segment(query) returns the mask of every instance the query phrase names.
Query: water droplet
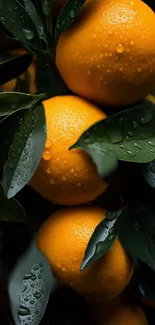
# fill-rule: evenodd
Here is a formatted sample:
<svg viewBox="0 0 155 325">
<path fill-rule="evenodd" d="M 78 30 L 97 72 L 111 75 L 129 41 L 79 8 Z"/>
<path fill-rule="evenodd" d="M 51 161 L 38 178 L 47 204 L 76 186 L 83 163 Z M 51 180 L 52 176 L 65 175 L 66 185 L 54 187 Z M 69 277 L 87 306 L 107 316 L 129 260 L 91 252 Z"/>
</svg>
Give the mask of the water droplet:
<svg viewBox="0 0 155 325">
<path fill-rule="evenodd" d="M 135 147 L 141 150 L 142 148 L 139 144 L 135 142 L 134 144 L 134 148 Z"/>
<path fill-rule="evenodd" d="M 69 16 L 73 19 L 75 16 L 75 14 L 73 10 L 71 10 L 69 15 L 71 15 Z"/>
<path fill-rule="evenodd" d="M 20 308 L 18 314 L 20 316 L 26 316 L 31 314 L 30 309 L 22 305 L 20 305 Z"/>
<path fill-rule="evenodd" d="M 31 279 L 32 277 L 32 273 L 26 273 L 23 278 L 25 280 Z"/>
<path fill-rule="evenodd" d="M 108 34 L 111 35 L 112 35 L 113 32 L 112 29 L 109 29 Z"/>
<path fill-rule="evenodd" d="M 49 167 L 47 170 L 47 174 L 51 174 L 51 171 Z"/>
<path fill-rule="evenodd" d="M 32 274 L 31 280 L 34 281 L 36 280 L 36 278 L 35 274 Z"/>
<path fill-rule="evenodd" d="M 123 66 L 121 66 L 119 70 L 122 71 L 124 70 Z"/>
<path fill-rule="evenodd" d="M 133 133 L 129 131 L 128 134 L 128 136 L 132 137 L 133 135 Z"/>
<path fill-rule="evenodd" d="M 134 45 L 134 41 L 132 39 L 130 42 L 131 45 Z"/>
<path fill-rule="evenodd" d="M 51 159 L 51 153 L 48 151 L 44 151 L 43 154 L 43 159 L 48 161 L 49 160 Z"/>
<path fill-rule="evenodd" d="M 114 228 L 113 227 L 109 229 L 109 234 L 112 234 L 114 232 Z"/>
<path fill-rule="evenodd" d="M 132 157 L 135 155 L 134 152 L 133 152 L 130 150 L 127 151 L 128 155 L 130 155 Z"/>
<path fill-rule="evenodd" d="M 51 186 L 52 185 L 55 183 L 53 179 L 51 179 L 50 182 Z"/>
<path fill-rule="evenodd" d="M 140 228 L 140 226 L 138 222 L 135 222 L 134 224 L 134 228 L 137 232 Z"/>
<path fill-rule="evenodd" d="M 29 300 L 28 297 L 25 297 L 24 300 L 26 302 L 30 301 Z"/>
<path fill-rule="evenodd" d="M 31 305 L 35 304 L 35 302 L 36 301 L 32 300 L 30 302 Z"/>
<path fill-rule="evenodd" d="M 71 172 L 72 173 L 76 172 L 75 171 L 72 167 Z"/>
<path fill-rule="evenodd" d="M 100 48 L 100 46 L 102 45 L 98 44 L 98 48 Z"/>
<path fill-rule="evenodd" d="M 34 37 L 34 35 L 33 31 L 32 31 L 28 29 L 24 29 L 23 28 L 24 36 L 27 40 L 32 40 Z"/>
<path fill-rule="evenodd" d="M 108 130 L 108 134 L 109 138 L 112 143 L 118 143 L 122 141 L 122 135 L 119 129 L 110 129 L 112 130 Z"/>
<path fill-rule="evenodd" d="M 109 57 L 112 57 L 112 52 L 109 52 Z"/>
<path fill-rule="evenodd" d="M 123 53 L 125 49 L 123 45 L 122 44 L 118 44 L 116 48 L 116 51 L 119 53 Z"/>
<path fill-rule="evenodd" d="M 97 64 L 97 68 L 100 69 L 100 64 Z"/>
<path fill-rule="evenodd" d="M 43 290 L 42 288 L 41 293 L 44 294 L 45 292 L 44 288 Z"/>
<path fill-rule="evenodd" d="M 108 240 L 111 241 L 114 239 L 114 235 L 112 235 L 108 237 Z"/>
<path fill-rule="evenodd" d="M 89 76 L 91 74 L 90 70 L 88 70 L 87 73 Z"/>
<path fill-rule="evenodd" d="M 108 52 L 105 52 L 105 56 L 107 57 L 109 55 Z"/>
<path fill-rule="evenodd" d="M 97 38 L 96 37 L 96 34 L 93 34 L 93 39 Z"/>
<path fill-rule="evenodd" d="M 40 299 L 41 295 L 41 293 L 37 292 L 36 293 L 35 291 L 34 296 L 36 299 Z"/>
<path fill-rule="evenodd" d="M 139 125 L 138 122 L 134 121 L 133 123 L 133 127 L 134 129 L 138 128 Z"/>
<path fill-rule="evenodd" d="M 78 182 L 77 187 L 81 187 L 82 185 L 83 184 L 79 183 Z"/>
<path fill-rule="evenodd" d="M 9 164 L 9 168 L 12 169 L 13 169 L 13 166 L 10 162 Z"/>
<path fill-rule="evenodd" d="M 36 309 L 35 314 L 38 315 L 39 313 L 38 309 L 37 311 Z"/>
<path fill-rule="evenodd" d="M 66 177 L 64 175 L 62 179 L 65 181 L 66 179 Z"/>
<path fill-rule="evenodd" d="M 155 143 L 153 141 L 149 141 L 148 144 L 153 147 L 155 147 Z"/>
<path fill-rule="evenodd" d="M 39 274 L 38 277 L 38 279 L 42 279 L 42 274 Z"/>
<path fill-rule="evenodd" d="M 103 58 L 103 53 L 101 53 L 100 56 L 100 58 Z"/>
<path fill-rule="evenodd" d="M 148 110 L 145 115 L 145 117 L 144 115 L 141 119 L 141 124 L 145 124 L 151 122 L 153 117 L 153 112 L 150 110 Z"/>
<path fill-rule="evenodd" d="M 107 210 L 106 216 L 108 220 L 112 220 L 116 218 L 116 216 L 114 212 L 108 211 Z"/>
<path fill-rule="evenodd" d="M 129 52 L 130 50 L 128 47 L 126 51 Z"/>
<path fill-rule="evenodd" d="M 51 141 L 49 140 L 47 140 L 45 144 L 45 148 L 50 148 L 51 146 Z"/>
<path fill-rule="evenodd" d="M 141 72 L 142 71 L 141 67 L 138 67 L 138 72 Z"/>
<path fill-rule="evenodd" d="M 125 148 L 123 144 L 120 144 L 120 148 L 123 149 Z"/>
</svg>

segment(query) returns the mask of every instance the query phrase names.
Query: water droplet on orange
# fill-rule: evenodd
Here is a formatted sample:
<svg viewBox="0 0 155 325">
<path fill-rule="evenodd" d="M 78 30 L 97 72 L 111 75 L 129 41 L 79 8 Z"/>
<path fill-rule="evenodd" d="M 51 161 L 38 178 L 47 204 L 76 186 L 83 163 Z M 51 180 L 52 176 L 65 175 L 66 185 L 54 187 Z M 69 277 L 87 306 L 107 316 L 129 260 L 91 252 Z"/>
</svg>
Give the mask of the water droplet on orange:
<svg viewBox="0 0 155 325">
<path fill-rule="evenodd" d="M 93 34 L 93 39 L 97 38 L 96 37 L 96 34 Z"/>
<path fill-rule="evenodd" d="M 122 70 L 124 69 L 122 65 L 119 70 L 122 71 L 124 71 Z"/>
<path fill-rule="evenodd" d="M 68 161 L 64 160 L 64 164 L 68 163 L 66 162 Z"/>
<path fill-rule="evenodd" d="M 98 48 L 100 48 L 100 44 L 98 44 Z"/>
<path fill-rule="evenodd" d="M 58 161 L 60 161 L 60 158 L 58 157 L 55 159 Z"/>
<path fill-rule="evenodd" d="M 51 141 L 49 140 L 47 140 L 45 144 L 45 148 L 47 148 L 47 149 L 51 147 Z"/>
<path fill-rule="evenodd" d="M 97 68 L 100 69 L 100 64 L 99 65 L 98 63 Z"/>
<path fill-rule="evenodd" d="M 77 187 L 81 187 L 81 183 L 79 183 L 78 182 Z"/>
<path fill-rule="evenodd" d="M 109 56 L 111 57 L 112 56 L 112 52 L 109 52 Z"/>
<path fill-rule="evenodd" d="M 103 53 L 101 53 L 100 56 L 100 58 L 103 58 Z"/>
<path fill-rule="evenodd" d="M 105 52 L 105 56 L 108 56 L 108 52 Z"/>
<path fill-rule="evenodd" d="M 127 48 L 127 52 L 131 51 L 129 50 L 131 49 Z"/>
<path fill-rule="evenodd" d="M 48 161 L 49 160 L 51 159 L 51 153 L 48 151 L 44 151 L 43 154 L 43 159 Z"/>
<path fill-rule="evenodd" d="M 47 174 L 50 174 L 51 172 L 50 168 L 47 169 Z"/>
<path fill-rule="evenodd" d="M 74 169 L 72 167 L 71 172 L 72 173 L 74 173 Z"/>
<path fill-rule="evenodd" d="M 87 73 L 89 76 L 91 74 L 90 70 L 88 70 Z"/>
<path fill-rule="evenodd" d="M 122 44 L 118 44 L 116 48 L 116 51 L 119 53 L 123 53 L 125 49 L 123 45 Z"/>
<path fill-rule="evenodd" d="M 65 181 L 66 179 L 65 175 L 62 179 Z"/>
<path fill-rule="evenodd" d="M 111 35 L 112 35 L 113 31 L 110 29 L 109 28 L 108 34 Z"/>
<path fill-rule="evenodd" d="M 107 49 L 108 45 L 107 44 L 104 45 Z"/>
<path fill-rule="evenodd" d="M 103 80 L 103 76 L 100 76 L 100 80 Z"/>
<path fill-rule="evenodd" d="M 131 45 L 134 45 L 134 41 L 132 39 L 130 42 Z"/>
<path fill-rule="evenodd" d="M 138 72 L 141 72 L 142 71 L 141 67 L 138 67 Z"/>
<path fill-rule="evenodd" d="M 108 68 L 107 71 L 109 73 L 112 71 Z"/>
</svg>

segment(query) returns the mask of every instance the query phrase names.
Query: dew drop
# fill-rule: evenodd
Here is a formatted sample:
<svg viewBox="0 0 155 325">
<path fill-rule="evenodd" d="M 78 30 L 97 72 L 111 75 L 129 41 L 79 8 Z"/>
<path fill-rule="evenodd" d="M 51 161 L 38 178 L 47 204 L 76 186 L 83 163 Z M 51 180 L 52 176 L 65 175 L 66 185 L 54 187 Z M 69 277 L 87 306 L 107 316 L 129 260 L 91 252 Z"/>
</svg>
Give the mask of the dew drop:
<svg viewBox="0 0 155 325">
<path fill-rule="evenodd" d="M 88 70 L 87 73 L 89 76 L 91 74 L 90 70 Z"/>
<path fill-rule="evenodd" d="M 108 52 L 105 52 L 105 56 L 107 57 L 109 55 Z"/>
<path fill-rule="evenodd" d="M 109 57 L 112 57 L 112 52 L 109 52 Z"/>
<path fill-rule="evenodd" d="M 72 173 L 76 172 L 75 171 L 72 167 L 71 172 Z"/>
<path fill-rule="evenodd" d="M 135 147 L 141 150 L 142 148 L 140 145 L 135 142 L 134 144 L 134 148 Z"/>
<path fill-rule="evenodd" d="M 118 143 L 122 141 L 122 135 L 120 131 L 121 130 L 115 129 L 110 129 L 112 130 L 108 130 L 108 134 L 109 138 L 112 143 Z"/>
<path fill-rule="evenodd" d="M 103 53 L 101 53 L 100 56 L 100 58 L 103 58 Z"/>
<path fill-rule="evenodd" d="M 125 148 L 123 144 L 120 144 L 120 148 L 122 149 L 126 149 Z"/>
<path fill-rule="evenodd" d="M 97 68 L 100 69 L 100 64 L 97 64 Z"/>
<path fill-rule="evenodd" d="M 44 151 L 43 154 L 43 159 L 47 161 L 51 159 L 51 153 L 48 151 Z"/>
<path fill-rule="evenodd" d="M 70 14 L 70 16 L 72 20 L 75 16 L 75 14 L 73 10 L 71 10 L 69 16 Z"/>
<path fill-rule="evenodd" d="M 32 274 L 31 280 L 34 281 L 36 280 L 36 278 L 35 274 Z"/>
<path fill-rule="evenodd" d="M 141 72 L 142 71 L 141 67 L 138 67 L 138 72 Z"/>
<path fill-rule="evenodd" d="M 26 273 L 23 278 L 24 280 L 28 280 L 32 278 L 32 273 Z"/>
<path fill-rule="evenodd" d="M 140 122 L 142 123 L 140 124 L 145 124 L 151 122 L 153 117 L 153 112 L 150 110 L 148 110 L 146 114 L 144 114 L 146 115 L 142 117 Z"/>
<path fill-rule="evenodd" d="M 39 274 L 38 277 L 38 279 L 42 279 L 42 274 Z"/>
<path fill-rule="evenodd" d="M 51 171 L 49 167 L 46 172 L 48 173 L 46 174 L 51 174 Z"/>
<path fill-rule="evenodd" d="M 51 179 L 50 182 L 51 186 L 52 185 L 55 183 L 53 179 Z"/>
<path fill-rule="evenodd" d="M 49 140 L 47 140 L 45 144 L 45 148 L 50 148 L 51 146 L 51 141 Z"/>
<path fill-rule="evenodd" d="M 129 131 L 128 134 L 128 136 L 132 137 L 133 135 L 133 133 Z"/>
<path fill-rule="evenodd" d="M 40 299 L 41 295 L 41 293 L 37 292 L 36 293 L 35 291 L 34 296 L 36 299 Z"/>
<path fill-rule="evenodd" d="M 116 48 L 116 51 L 119 53 L 123 53 L 125 49 L 123 45 L 122 44 L 118 44 Z"/>
<path fill-rule="evenodd" d="M 4 23 L 6 22 L 4 21 L 6 21 L 4 17 L 0 17 L 1 22 Z"/>
<path fill-rule="evenodd" d="M 109 29 L 108 34 L 111 35 L 112 35 L 113 32 L 112 29 Z"/>
<path fill-rule="evenodd" d="M 30 309 L 22 305 L 20 305 L 20 308 L 18 314 L 20 316 L 26 316 L 31 314 Z"/>
<path fill-rule="evenodd" d="M 138 128 L 139 125 L 138 122 L 134 121 L 133 123 L 133 127 L 134 129 Z"/>
<path fill-rule="evenodd" d="M 93 34 L 93 39 L 96 39 L 96 34 Z"/>
<path fill-rule="evenodd" d="M 130 155 L 132 158 L 135 154 L 130 150 L 127 151 L 128 155 Z"/>
<path fill-rule="evenodd" d="M 122 71 L 124 70 L 123 66 L 121 66 L 119 70 Z"/>
<path fill-rule="evenodd" d="M 155 143 L 153 141 L 149 141 L 148 143 L 151 147 L 155 147 Z"/>
<path fill-rule="evenodd" d="M 130 42 L 131 45 L 134 45 L 134 41 L 132 39 Z"/>
<path fill-rule="evenodd" d="M 34 35 L 33 31 L 32 31 L 28 29 L 24 29 L 23 28 L 24 36 L 27 40 L 32 40 L 34 37 Z"/>
</svg>

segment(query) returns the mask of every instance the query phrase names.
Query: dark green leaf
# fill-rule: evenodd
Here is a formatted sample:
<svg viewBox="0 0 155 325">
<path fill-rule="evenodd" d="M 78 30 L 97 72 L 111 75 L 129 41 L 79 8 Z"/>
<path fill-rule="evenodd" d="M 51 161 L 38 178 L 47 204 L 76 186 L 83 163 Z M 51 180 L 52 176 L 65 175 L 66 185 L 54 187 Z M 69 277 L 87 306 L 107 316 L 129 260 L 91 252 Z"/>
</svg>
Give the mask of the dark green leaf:
<svg viewBox="0 0 155 325">
<path fill-rule="evenodd" d="M 8 159 L 4 167 L 3 176 L 2 182 L 5 195 L 7 198 L 11 198 L 25 186 L 29 182 L 37 167 L 40 161 L 42 153 L 44 148 L 46 137 L 46 127 L 45 114 L 43 105 L 39 105 L 41 106 L 36 106 L 32 112 L 27 113 L 22 124 L 20 126 L 19 132 L 15 135 L 13 143 L 9 151 Z"/>
<path fill-rule="evenodd" d="M 97 260 L 106 254 L 112 245 L 118 235 L 120 226 L 121 223 L 124 222 L 124 218 L 126 217 L 127 211 L 127 207 L 124 207 L 124 208 L 116 212 L 107 212 L 106 214 L 106 218 L 102 221 L 99 224 L 96 228 L 89 241 L 81 267 L 81 270 L 83 270 L 89 265 Z"/>
<path fill-rule="evenodd" d="M 44 25 L 34 5 L 31 0 L 21 0 L 23 4 L 25 9 L 26 9 L 26 11 L 32 20 L 34 24 L 35 25 L 38 32 L 38 34 L 40 38 L 41 39 L 45 41 L 43 42 L 47 42 L 44 26 Z"/>
<path fill-rule="evenodd" d="M 0 209 L 0 219 L 1 221 L 12 222 L 27 222 L 26 215 L 24 210 L 22 206 L 19 202 L 14 199 L 9 199 L 11 200 L 5 200 L 3 205 Z"/>
<path fill-rule="evenodd" d="M 42 46 L 38 32 L 38 31 L 34 23 L 31 18 L 26 11 L 22 4 L 18 1 L 15 2 L 11 0 L 5 0 L 0 3 L 0 10 L 1 12 L 0 21 L 9 31 L 9 32 L 13 34 L 15 38 L 19 40 L 30 47 L 38 50 L 42 50 Z"/>
<path fill-rule="evenodd" d="M 5 200 L 4 191 L 3 190 L 2 183 L 0 183 L 0 210 L 1 208 L 2 207 Z"/>
<path fill-rule="evenodd" d="M 22 110 L 20 111 L 19 111 L 6 117 L 2 122 L 1 120 L 0 129 L 0 145 L 1 149 L 0 162 L 0 169 L 3 169 L 5 163 L 7 159 L 8 153 L 8 152 L 13 141 L 14 136 L 15 134 L 19 129 L 19 124 L 21 124 L 26 111 L 27 110 Z"/>
<path fill-rule="evenodd" d="M 18 261 L 9 279 L 8 289 L 11 309 L 13 318 L 16 325 L 22 325 L 28 323 L 28 324 L 39 325 L 42 318 L 44 314 L 48 301 L 50 293 L 52 289 L 55 285 L 55 281 L 52 276 L 50 265 L 45 257 L 36 247 L 36 239 L 35 237 L 30 246 L 24 255 Z"/>
<path fill-rule="evenodd" d="M 142 173 L 144 178 L 149 185 L 154 189 L 155 189 L 155 160 L 153 160 L 153 161 L 147 164 L 143 164 L 142 167 Z"/>
<path fill-rule="evenodd" d="M 31 63 L 32 59 L 32 55 L 30 54 L 23 54 L 25 55 L 16 56 L 11 58 L 3 63 L 0 64 L 0 84 L 3 84 L 14 78 L 15 78 L 27 70 L 27 69 Z"/>
<path fill-rule="evenodd" d="M 138 258 L 139 259 L 149 266 L 153 270 L 155 270 L 155 219 L 154 212 L 143 204 L 135 204 L 130 206 L 128 218 L 127 218 L 125 223 L 122 225 L 119 236 L 121 240 L 123 245 L 126 249 L 131 255 L 136 262 Z"/>
<path fill-rule="evenodd" d="M 46 22 L 46 26 L 48 33 L 52 35 L 53 33 L 53 29 L 52 14 L 52 4 L 53 0 L 42 0 L 42 9 L 45 16 Z"/>
<path fill-rule="evenodd" d="M 138 282 L 138 286 L 141 297 L 144 300 L 155 304 L 155 273 L 146 265 L 143 262 L 139 261 L 136 271 L 137 275 L 136 280 Z"/>
<path fill-rule="evenodd" d="M 31 109 L 36 106 L 37 103 L 41 102 L 41 101 L 45 96 L 45 94 L 31 95 L 22 93 L 10 92 L 1 92 L 0 95 L 0 116 L 3 116 L 11 114 L 20 110 L 27 109 Z"/>
<path fill-rule="evenodd" d="M 55 66 L 51 62 L 49 57 L 42 54 L 38 55 L 36 71 L 36 83 L 38 92 L 46 92 L 49 98 L 55 96 L 60 95 L 64 95 L 68 93 L 68 89 L 64 83 L 57 70 Z"/>
<path fill-rule="evenodd" d="M 92 158 L 96 155 L 96 151 L 97 152 L 103 155 L 103 159 L 101 158 L 97 164 L 98 170 L 102 172 L 102 177 L 107 175 L 107 161 L 105 165 L 105 172 L 104 169 L 104 153 L 107 160 L 109 155 L 109 158 L 111 164 L 111 157 L 113 157 L 112 166 L 116 166 L 118 160 L 134 162 L 141 163 L 146 163 L 152 161 L 155 157 L 155 104 L 148 100 L 144 100 L 135 107 L 126 110 L 120 113 L 111 116 L 97 123 L 88 129 L 80 138 L 70 149 L 77 147 L 88 151 Z"/>
<path fill-rule="evenodd" d="M 56 23 L 55 32 L 55 38 L 56 42 L 57 42 L 59 38 L 66 28 L 68 28 L 72 24 L 75 19 L 75 18 L 81 9 L 86 0 L 68 0 L 65 5 L 62 9 Z"/>
</svg>

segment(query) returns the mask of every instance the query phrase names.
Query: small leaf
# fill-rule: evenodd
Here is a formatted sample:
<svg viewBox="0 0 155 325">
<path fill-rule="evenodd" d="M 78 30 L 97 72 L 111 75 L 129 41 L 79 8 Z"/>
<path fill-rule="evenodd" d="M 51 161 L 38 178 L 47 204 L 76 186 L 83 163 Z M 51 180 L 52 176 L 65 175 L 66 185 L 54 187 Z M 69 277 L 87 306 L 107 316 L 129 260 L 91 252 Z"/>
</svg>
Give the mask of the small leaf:
<svg viewBox="0 0 155 325">
<path fill-rule="evenodd" d="M 31 48 L 37 49 L 38 50 L 42 50 L 42 46 L 38 32 L 38 31 L 34 23 L 31 18 L 26 11 L 21 2 L 18 1 L 17 0 L 15 4 L 14 1 L 10 0 L 6 0 L 1 2 L 0 10 L 1 10 L 0 22 L 8 29 L 10 33 L 12 33 L 14 37 Z"/>
<path fill-rule="evenodd" d="M 124 224 L 122 225 L 119 236 L 122 243 L 125 248 L 131 255 L 135 262 L 139 259 L 146 264 L 153 270 L 155 270 L 155 222 L 154 211 L 142 204 L 135 204 L 135 203 L 129 207 L 129 214 Z"/>
<path fill-rule="evenodd" d="M 31 109 L 36 106 L 37 103 L 41 102 L 41 101 L 45 96 L 45 94 L 31 95 L 22 93 L 10 92 L 1 92 L 0 95 L 0 116 L 4 116 L 18 111 L 21 110 L 27 109 Z"/>
<path fill-rule="evenodd" d="M 50 293 L 52 289 L 55 285 L 55 280 L 53 279 L 50 266 L 45 256 L 37 249 L 36 244 L 36 238 L 34 238 L 30 246 L 26 252 L 18 261 L 13 270 L 9 279 L 8 292 L 9 292 L 10 304 L 13 318 L 16 325 L 22 325 L 27 323 L 33 325 L 39 325 L 42 318 L 44 314 L 48 301 Z"/>
<path fill-rule="evenodd" d="M 65 5 L 62 9 L 59 15 L 56 23 L 55 32 L 55 38 L 56 42 L 57 42 L 59 38 L 66 28 L 68 28 L 72 24 L 75 19 L 75 18 L 81 9 L 86 0 L 68 0 Z"/>
<path fill-rule="evenodd" d="M 105 255 L 108 251 L 112 245 L 118 235 L 119 231 L 120 225 L 124 220 L 125 217 L 127 213 L 127 207 L 124 207 L 124 208 L 116 212 L 107 212 L 106 217 L 104 220 L 99 223 L 91 237 L 88 244 L 83 261 L 82 260 L 81 270 L 83 270 L 89 265 Z"/>
<path fill-rule="evenodd" d="M 24 210 L 22 206 L 19 202 L 14 199 L 9 199 L 11 200 L 5 200 L 3 205 L 0 209 L 0 219 L 1 221 L 10 222 L 27 222 L 26 215 Z"/>
<path fill-rule="evenodd" d="M 155 157 L 155 104 L 148 100 L 144 100 L 137 105 L 137 106 L 118 113 L 107 118 L 95 124 L 86 131 L 80 138 L 70 149 L 75 148 L 80 148 L 86 150 L 93 158 L 96 154 L 98 152 L 103 155 L 103 160 L 102 158 L 97 162 L 98 171 L 101 167 L 102 177 L 107 175 L 107 161 L 105 164 L 105 171 L 104 168 L 104 157 L 107 159 L 108 156 L 113 158 L 113 166 L 117 166 L 117 160 L 127 161 L 141 163 L 146 163 L 152 161 Z M 111 171 L 111 167 L 109 163 L 109 172 Z"/>
<path fill-rule="evenodd" d="M 32 54 L 25 54 L 23 55 L 15 56 L 0 64 L 0 84 L 3 84 L 14 78 L 15 78 L 21 74 L 28 68 L 31 63 L 32 59 Z"/>
<path fill-rule="evenodd" d="M 15 135 L 14 140 L 9 152 L 8 159 L 4 167 L 3 176 L 2 182 L 5 195 L 7 198 L 11 198 L 25 186 L 29 182 L 37 167 L 40 161 L 44 147 L 46 138 L 46 125 L 44 107 L 42 105 L 36 106 L 33 111 L 26 114 L 23 122 L 20 126 L 19 132 Z"/>
</svg>

